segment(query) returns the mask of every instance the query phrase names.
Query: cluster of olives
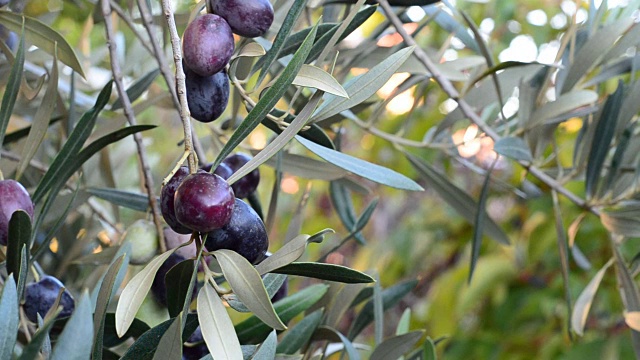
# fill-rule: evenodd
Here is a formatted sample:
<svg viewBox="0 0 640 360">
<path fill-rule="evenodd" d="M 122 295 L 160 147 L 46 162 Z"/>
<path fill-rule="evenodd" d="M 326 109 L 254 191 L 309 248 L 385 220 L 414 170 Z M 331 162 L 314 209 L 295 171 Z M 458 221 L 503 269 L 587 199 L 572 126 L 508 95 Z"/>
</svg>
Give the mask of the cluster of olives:
<svg viewBox="0 0 640 360">
<path fill-rule="evenodd" d="M 243 177 L 231 186 L 225 180 L 250 160 L 249 156 L 242 154 L 234 154 L 226 158 L 211 174 L 211 165 L 206 165 L 194 174 L 189 174 L 187 167 L 181 167 L 161 190 L 161 211 L 165 220 L 172 230 L 179 234 L 189 234 L 195 231 L 207 236 L 205 247 L 210 251 L 221 249 L 229 249 L 235 251 L 254 264 L 263 259 L 268 247 L 268 238 L 264 224 L 256 212 L 241 199 L 250 195 L 257 189 L 260 177 L 257 169 Z"/>
<path fill-rule="evenodd" d="M 234 33 L 241 36 L 251 38 L 263 35 L 269 28 L 273 22 L 274 12 L 271 3 L 267 0 L 209 0 L 207 8 L 213 12 L 198 16 L 189 24 L 185 30 L 183 38 L 183 63 L 185 70 L 188 107 L 193 118 L 202 122 L 210 122 L 215 120 L 223 113 L 227 106 L 229 98 L 229 82 L 224 69 L 229 62 L 234 51 Z"/>
<path fill-rule="evenodd" d="M 0 183 L 0 245 L 7 246 L 12 239 L 9 238 L 9 223 L 14 212 L 21 210 L 27 213 L 33 221 L 34 211 L 34 206 L 29 194 L 22 184 L 14 180 L 2 180 Z M 65 287 L 58 279 L 52 276 L 45 275 L 37 282 L 29 283 L 25 288 L 25 297 L 24 310 L 27 317 L 32 322 L 37 323 L 37 316 L 44 318 L 57 299 L 59 292 Z M 68 291 L 64 288 L 59 304 L 62 308 L 59 318 L 70 316 L 75 307 L 74 299 Z"/>
</svg>

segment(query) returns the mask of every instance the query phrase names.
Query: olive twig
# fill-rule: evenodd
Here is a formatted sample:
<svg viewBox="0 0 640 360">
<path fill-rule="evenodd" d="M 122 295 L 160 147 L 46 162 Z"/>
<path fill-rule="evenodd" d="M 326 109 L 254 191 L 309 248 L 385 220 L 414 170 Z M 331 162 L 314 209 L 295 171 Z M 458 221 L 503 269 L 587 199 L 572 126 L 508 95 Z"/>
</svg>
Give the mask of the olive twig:
<svg viewBox="0 0 640 360">
<path fill-rule="evenodd" d="M 379 0 L 378 2 L 390 22 L 407 45 L 415 47 L 413 54 L 424 66 L 432 75 L 432 78 L 447 95 L 458 104 L 458 107 L 464 115 L 482 131 L 496 142 L 502 137 L 476 113 L 469 103 L 464 100 L 449 79 L 448 79 L 440 72 L 426 52 L 420 47 L 412 36 L 408 33 L 399 17 L 395 13 L 387 0 Z M 566 188 L 555 179 L 537 167 L 526 161 L 519 161 L 520 165 L 532 175 L 537 178 L 548 186 L 566 197 L 576 205 L 590 212 L 599 217 L 600 211 L 583 199 Z"/>
<path fill-rule="evenodd" d="M 169 30 L 176 72 L 175 80 L 176 80 L 177 93 L 180 104 L 180 114 L 183 125 L 185 139 L 184 143 L 185 151 L 189 153 L 188 161 L 190 174 L 197 172 L 197 164 L 193 148 L 193 141 L 191 125 L 190 112 L 188 106 L 186 91 L 186 76 L 182 64 L 182 58 L 181 41 L 177 29 L 172 7 L 172 2 L 169 0 L 162 0 L 162 6 Z"/>
<path fill-rule="evenodd" d="M 138 0 L 137 2 L 143 25 L 150 39 L 152 49 L 152 53 L 158 64 L 160 72 L 164 79 L 176 109 L 180 113 L 181 107 L 176 88 L 176 81 L 173 74 L 170 69 L 164 53 L 153 35 L 158 32 L 152 27 L 153 23 L 153 18 L 145 0 Z M 191 133 L 192 134 L 193 150 L 200 160 L 205 158 L 205 152 L 198 138 L 192 128 Z"/>
<path fill-rule="evenodd" d="M 122 79 L 122 75 L 116 51 L 116 44 L 113 40 L 114 34 L 113 25 L 110 18 L 112 10 L 109 0 L 102 0 L 102 11 L 105 21 L 105 25 L 106 37 L 110 55 L 112 72 L 114 80 L 119 97 L 122 101 L 124 113 L 130 125 L 135 126 L 137 122 L 134 111 L 131 106 L 131 102 L 126 92 Z M 160 247 L 162 252 L 166 252 L 166 247 L 163 233 L 161 219 L 154 189 L 154 184 L 141 133 L 134 133 L 133 135 L 137 150 L 141 169 L 143 174 L 144 182 L 155 226 L 158 232 Z"/>
</svg>

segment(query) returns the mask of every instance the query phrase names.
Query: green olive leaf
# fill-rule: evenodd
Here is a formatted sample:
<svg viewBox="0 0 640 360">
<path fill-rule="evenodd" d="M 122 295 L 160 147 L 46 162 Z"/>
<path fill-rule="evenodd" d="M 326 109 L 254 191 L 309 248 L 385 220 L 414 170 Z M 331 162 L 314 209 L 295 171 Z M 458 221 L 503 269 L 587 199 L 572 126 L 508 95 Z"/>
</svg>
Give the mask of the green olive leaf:
<svg viewBox="0 0 640 360">
<path fill-rule="evenodd" d="M 141 271 L 131 279 L 124 289 L 119 299 L 115 315 L 115 322 L 117 335 L 121 337 L 125 334 L 132 323 L 137 312 L 151 287 L 154 278 L 158 270 L 167 258 L 176 251 L 179 247 L 157 256 Z"/>
<path fill-rule="evenodd" d="M 234 251 L 223 249 L 212 252 L 219 264 L 226 279 L 237 296 L 255 315 L 268 325 L 277 330 L 285 330 L 286 326 L 278 317 L 272 305 L 268 294 L 262 282 L 260 275 L 253 266 L 243 257 Z"/>
<path fill-rule="evenodd" d="M 239 341 L 230 318 L 218 294 L 208 280 L 198 294 L 197 305 L 198 319 L 200 324 L 202 335 L 213 358 L 218 359 L 243 360 L 243 355 Z"/>
<path fill-rule="evenodd" d="M 6 10 L 0 10 L 0 22 L 10 30 L 17 33 L 21 33 L 23 22 L 24 26 L 26 40 L 46 52 L 52 55 L 56 54 L 56 46 L 58 59 L 71 68 L 85 78 L 86 78 L 83 68 L 76 54 L 73 49 L 61 34 L 47 25 L 36 19 Z"/>
</svg>

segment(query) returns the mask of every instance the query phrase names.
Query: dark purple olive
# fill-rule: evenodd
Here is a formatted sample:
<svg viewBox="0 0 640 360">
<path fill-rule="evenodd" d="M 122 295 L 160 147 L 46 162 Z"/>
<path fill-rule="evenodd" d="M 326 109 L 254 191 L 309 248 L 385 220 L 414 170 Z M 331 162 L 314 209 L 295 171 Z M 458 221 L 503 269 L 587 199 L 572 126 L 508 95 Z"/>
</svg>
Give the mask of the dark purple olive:
<svg viewBox="0 0 640 360">
<path fill-rule="evenodd" d="M 255 169 L 235 182 L 232 186 L 236 197 L 241 198 L 245 198 L 256 190 L 260 181 L 260 174 L 258 169 Z M 251 157 L 242 153 L 238 153 L 229 156 L 224 159 L 222 163 L 228 166 L 232 171 L 234 173 L 251 160 Z"/>
<path fill-rule="evenodd" d="M 189 234 L 193 231 L 180 223 L 176 218 L 174 204 L 174 198 L 176 190 L 185 178 L 189 175 L 189 171 L 186 166 L 182 166 L 178 170 L 162 189 L 160 198 L 161 204 L 161 212 L 167 224 L 176 232 L 180 234 Z M 205 172 L 200 170 L 197 172 Z"/>
<path fill-rule="evenodd" d="M 187 96 L 187 100 L 190 113 L 193 118 L 199 121 L 206 123 L 211 122 L 219 118 L 226 108 L 228 104 L 230 90 L 228 78 L 224 70 L 210 76 L 201 76 L 189 69 L 185 67 Z"/>
<path fill-rule="evenodd" d="M 270 27 L 274 18 L 274 10 L 269 0 L 209 0 L 213 2 L 213 9 L 215 13 L 226 20 L 234 33 L 242 36 L 251 38 L 264 35 Z"/>
<path fill-rule="evenodd" d="M 243 201 L 236 198 L 232 216 L 229 222 L 221 228 L 208 233 L 208 235 L 205 246 L 209 251 L 213 251 L 221 249 L 227 249 L 232 250 L 244 257 L 250 262 L 254 264 L 264 258 L 269 245 L 267 233 L 264 224 L 255 211 L 247 204 Z"/>
<path fill-rule="evenodd" d="M 176 218 L 181 224 L 192 230 L 203 233 L 219 229 L 229 222 L 234 206 L 234 195 L 233 191 L 226 181 L 217 175 L 204 172 L 190 175 L 186 177 L 176 190 L 174 200 L 174 206 Z"/>
<path fill-rule="evenodd" d="M 8 239 L 9 223 L 14 212 L 18 210 L 23 210 L 33 219 L 34 207 L 29 194 L 25 188 L 18 182 L 14 180 L 2 180 L 0 183 L 0 245 L 7 245 Z"/>
<path fill-rule="evenodd" d="M 157 271 L 151 286 L 151 291 L 158 302 L 159 303 L 164 306 L 167 306 L 167 287 L 165 281 L 165 277 L 170 270 L 175 266 L 181 262 L 186 260 L 184 257 L 176 253 L 172 253 L 164 262 Z M 194 286 L 192 296 L 193 300 L 197 295 L 197 286 Z"/>
<path fill-rule="evenodd" d="M 198 360 L 210 353 L 205 343 L 201 332 L 200 327 L 197 327 L 193 334 L 189 338 L 183 346 L 183 360 Z"/>
<path fill-rule="evenodd" d="M 205 14 L 197 17 L 189 24 L 185 30 L 183 40 L 183 50 L 184 64 L 193 71 L 202 76 L 211 76 L 221 71 L 228 63 L 233 53 L 235 46 L 232 31 L 228 24 L 222 17 L 212 14 Z"/>
<path fill-rule="evenodd" d="M 64 286 L 58 279 L 52 276 L 45 276 L 38 282 L 28 284 L 25 288 L 25 299 L 24 310 L 27 317 L 32 322 L 37 323 L 37 313 L 43 318 L 54 304 L 57 298 L 59 292 Z M 65 289 L 62 294 L 59 304 L 63 308 L 57 318 L 70 317 L 75 307 L 75 301 L 69 292 Z"/>
</svg>

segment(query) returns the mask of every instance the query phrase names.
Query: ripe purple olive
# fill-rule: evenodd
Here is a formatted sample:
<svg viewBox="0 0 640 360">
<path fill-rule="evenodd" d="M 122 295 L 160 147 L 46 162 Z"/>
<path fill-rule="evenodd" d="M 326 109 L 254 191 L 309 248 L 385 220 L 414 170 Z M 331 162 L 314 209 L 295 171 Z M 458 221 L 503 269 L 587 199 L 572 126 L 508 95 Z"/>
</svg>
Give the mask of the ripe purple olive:
<svg viewBox="0 0 640 360">
<path fill-rule="evenodd" d="M 214 171 L 213 173 L 217 175 L 226 180 L 233 174 L 233 170 L 227 165 L 225 163 L 221 163 Z M 210 163 L 203 166 L 202 169 L 207 172 L 210 172 L 212 167 L 213 163 Z"/>
<path fill-rule="evenodd" d="M 264 35 L 270 27 L 274 18 L 274 10 L 269 0 L 213 0 L 213 11 L 226 20 L 234 33 L 242 36 L 251 38 Z"/>
<path fill-rule="evenodd" d="M 228 24 L 222 17 L 212 14 L 205 14 L 197 17 L 185 29 L 183 41 L 183 48 L 184 64 L 193 71 L 202 76 L 211 76 L 221 71 L 228 63 L 234 51 L 234 41 L 232 31 Z"/>
<path fill-rule="evenodd" d="M 183 360 L 198 360 L 210 353 L 205 343 L 201 332 L 200 327 L 197 327 L 193 334 L 189 337 L 185 345 L 183 345 Z"/>
<path fill-rule="evenodd" d="M 183 225 L 192 230 L 203 233 L 218 229 L 228 223 L 234 208 L 234 195 L 233 191 L 226 181 L 217 175 L 203 172 L 190 175 L 186 177 L 176 190 L 174 200 L 174 207 L 177 220 Z"/>
<path fill-rule="evenodd" d="M 188 107 L 192 117 L 197 120 L 206 123 L 211 122 L 219 118 L 226 108 L 228 104 L 230 90 L 228 78 L 224 70 L 210 76 L 201 76 L 189 69 L 185 68 Z"/>
<path fill-rule="evenodd" d="M 14 212 L 18 210 L 23 210 L 33 219 L 34 207 L 29 194 L 25 188 L 18 182 L 14 180 L 2 180 L 0 183 L 0 245 L 7 245 L 8 239 L 9 223 Z"/>
<path fill-rule="evenodd" d="M 221 249 L 227 249 L 232 250 L 244 257 L 250 262 L 254 264 L 263 259 L 266 253 L 269 244 L 268 237 L 264 224 L 255 211 L 247 204 L 243 201 L 236 198 L 232 216 L 229 222 L 219 229 L 209 232 L 205 245 L 209 251 L 213 251 Z"/>
<path fill-rule="evenodd" d="M 177 219 L 175 213 L 174 200 L 176 189 L 189 174 L 189 170 L 186 166 L 182 166 L 178 170 L 162 189 L 160 198 L 161 202 L 161 212 L 167 224 L 176 232 L 180 234 L 189 234 L 193 231 L 180 223 Z M 197 172 L 205 172 L 200 170 Z"/>
<path fill-rule="evenodd" d="M 52 276 L 45 276 L 38 282 L 28 284 L 25 288 L 25 299 L 24 310 L 26 315 L 32 322 L 37 323 L 37 314 L 44 318 L 46 314 L 53 305 L 58 296 L 59 290 L 65 286 L 56 278 Z M 69 292 L 65 289 L 63 292 L 59 305 L 64 307 L 58 316 L 58 318 L 70 317 L 75 307 L 75 301 Z"/>
<path fill-rule="evenodd" d="M 258 169 L 255 169 L 235 182 L 232 187 L 237 198 L 245 198 L 255 191 L 257 189 L 260 179 L 260 174 Z M 232 171 L 234 173 L 251 160 L 251 157 L 245 154 L 238 153 L 229 156 L 224 159 L 222 163 L 228 166 Z"/>
<path fill-rule="evenodd" d="M 190 240 L 191 234 L 180 234 L 174 231 L 170 227 L 165 227 L 163 231 L 165 243 L 167 250 L 173 249 Z M 193 258 L 197 255 L 197 251 L 195 242 L 193 242 L 189 245 L 178 249 L 175 253 L 181 256 L 186 259 L 189 258 Z"/>
</svg>

